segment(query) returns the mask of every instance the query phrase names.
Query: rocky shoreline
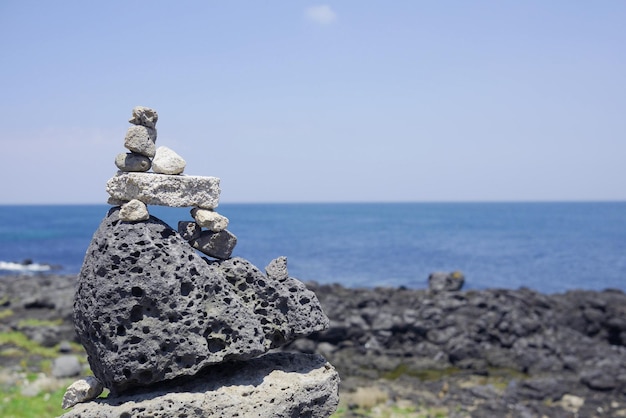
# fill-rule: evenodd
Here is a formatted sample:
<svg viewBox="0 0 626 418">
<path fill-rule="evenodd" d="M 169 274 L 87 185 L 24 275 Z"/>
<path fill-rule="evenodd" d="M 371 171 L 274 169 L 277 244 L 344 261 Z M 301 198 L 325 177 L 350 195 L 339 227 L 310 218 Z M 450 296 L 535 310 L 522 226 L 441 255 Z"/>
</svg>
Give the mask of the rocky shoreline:
<svg viewBox="0 0 626 418">
<path fill-rule="evenodd" d="M 510 290 L 498 289 L 459 291 L 443 291 L 396 289 L 347 289 L 338 285 L 319 285 L 310 283 L 309 287 L 316 293 L 332 324 L 328 330 L 294 342 L 292 349 L 320 352 L 341 372 L 344 392 L 375 382 L 391 391 L 390 397 L 408 399 L 416 403 L 452 407 L 456 415 L 449 408 L 449 416 L 507 416 L 626 416 L 626 295 L 620 290 L 592 291 L 572 291 L 562 294 L 545 295 L 528 289 Z"/>
<path fill-rule="evenodd" d="M 626 416 L 626 295 L 620 290 L 592 291 L 572 291 L 562 294 L 546 295 L 528 289 L 510 290 L 498 289 L 458 291 L 442 291 L 380 288 L 374 289 L 351 289 L 340 286 L 308 283 L 308 287 L 315 292 L 330 321 L 330 328 L 293 342 L 283 350 L 322 354 L 337 368 L 341 378 L 341 396 L 345 417 L 362 415 L 362 408 L 388 403 L 438 411 L 443 416 L 540 416 L 559 417 Z M 0 332 L 20 332 L 45 347 L 60 347 L 76 340 L 72 319 L 73 298 L 76 281 L 74 276 L 44 275 L 19 276 L 7 275 L 0 279 Z M 3 369 L 18 368 L 8 357 L 0 357 Z"/>
</svg>

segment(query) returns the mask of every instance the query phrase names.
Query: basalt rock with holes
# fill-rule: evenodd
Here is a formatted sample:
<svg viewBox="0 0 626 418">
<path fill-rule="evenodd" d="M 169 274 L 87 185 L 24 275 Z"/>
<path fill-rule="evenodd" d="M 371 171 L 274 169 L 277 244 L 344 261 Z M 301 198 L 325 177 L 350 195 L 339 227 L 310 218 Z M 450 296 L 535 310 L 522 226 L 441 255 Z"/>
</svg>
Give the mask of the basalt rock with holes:
<svg viewBox="0 0 626 418">
<path fill-rule="evenodd" d="M 329 324 L 315 296 L 301 282 L 288 276 L 285 257 L 271 263 L 265 274 L 243 258 L 211 261 L 200 256 L 177 232 L 155 217 L 142 222 L 124 222 L 119 219 L 120 208 L 112 208 L 96 232 L 88 249 L 80 275 L 74 308 L 77 331 L 87 351 L 93 372 L 109 389 L 119 393 L 132 386 L 144 386 L 185 375 L 193 375 L 206 366 L 228 360 L 242 360 L 253 358 L 302 336 L 327 328 Z"/>
<path fill-rule="evenodd" d="M 86 350 L 93 373 L 115 397 L 138 390 L 153 391 L 170 382 L 210 380 L 211 369 L 225 362 L 243 364 L 276 348 L 303 336 L 326 329 L 330 324 L 316 296 L 295 278 L 289 277 L 286 257 L 280 257 L 271 262 L 263 272 L 243 258 L 230 258 L 237 239 L 227 229 L 228 219 L 214 211 L 219 199 L 219 179 L 214 177 L 185 176 L 181 174 L 184 164 L 178 155 L 168 150 L 161 161 L 151 163 L 154 173 L 123 170 L 107 182 L 107 190 L 115 207 L 111 208 L 95 233 L 86 254 L 79 277 L 74 304 L 74 321 L 77 333 Z M 135 108 L 130 123 L 142 123 L 152 136 L 133 133 L 131 152 L 150 147 L 146 144 L 156 138 L 156 112 L 147 108 Z M 192 207 L 191 214 L 195 221 L 180 221 L 177 231 L 146 211 L 149 204 Z M 316 416 L 328 416 L 336 406 L 338 377 L 334 368 L 325 362 L 323 386 L 327 392 L 316 405 L 324 406 Z M 304 375 L 303 388 L 315 374 L 309 369 Z M 296 404 L 289 410 L 310 413 Z M 151 152 L 144 151 L 143 157 L 152 158 Z M 290 360 L 294 365 L 300 361 L 297 356 Z M 146 161 L 133 154 L 135 160 Z M 213 258 L 203 257 L 197 250 Z M 299 397 L 287 396 L 287 401 Z"/>
</svg>

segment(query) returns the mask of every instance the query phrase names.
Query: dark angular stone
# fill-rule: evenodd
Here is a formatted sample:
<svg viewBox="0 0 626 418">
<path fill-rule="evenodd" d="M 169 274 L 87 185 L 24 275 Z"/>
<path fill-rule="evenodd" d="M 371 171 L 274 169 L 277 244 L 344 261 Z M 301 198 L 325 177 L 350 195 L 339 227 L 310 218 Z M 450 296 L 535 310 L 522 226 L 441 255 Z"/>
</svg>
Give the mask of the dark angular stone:
<svg viewBox="0 0 626 418">
<path fill-rule="evenodd" d="M 194 248 L 207 255 L 214 258 L 225 260 L 231 257 L 232 252 L 237 242 L 236 236 L 226 230 L 215 232 L 206 230 L 201 232 L 197 238 L 189 241 L 189 243 Z"/>
<path fill-rule="evenodd" d="M 89 247 L 79 277 L 74 306 L 74 318 L 77 333 L 86 349 L 93 372 L 114 394 L 131 387 L 144 386 L 186 375 L 193 375 L 207 366 L 225 361 L 250 359 L 297 338 L 328 327 L 328 319 L 322 311 L 316 296 L 294 277 L 281 282 L 269 278 L 247 261 L 241 258 L 207 262 L 190 247 L 177 232 L 155 217 L 144 222 L 128 223 L 119 221 L 119 208 L 112 208 L 97 230 Z"/>
<path fill-rule="evenodd" d="M 199 237 L 201 232 L 201 228 L 196 222 L 190 221 L 179 221 L 178 226 L 178 231 L 182 238 L 186 240 L 186 241 L 190 241 Z"/>
</svg>

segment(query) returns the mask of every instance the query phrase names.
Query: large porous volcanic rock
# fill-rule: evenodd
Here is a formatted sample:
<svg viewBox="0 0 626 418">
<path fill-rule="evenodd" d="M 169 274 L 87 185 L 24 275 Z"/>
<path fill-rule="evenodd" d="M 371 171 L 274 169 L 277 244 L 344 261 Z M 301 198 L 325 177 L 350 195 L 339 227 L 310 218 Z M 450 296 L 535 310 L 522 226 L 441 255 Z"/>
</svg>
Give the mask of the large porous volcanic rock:
<svg viewBox="0 0 626 418">
<path fill-rule="evenodd" d="M 177 382 L 139 393 L 104 399 L 77 405 L 62 418 L 79 417 L 83 418 L 153 417 L 158 418 L 175 417 L 219 417 L 223 418 L 238 417 L 328 417 L 335 411 L 338 403 L 338 391 L 339 377 L 334 368 L 319 355 L 275 353 L 245 362 L 235 362 L 211 367 L 204 372 L 183 383 Z"/>
<path fill-rule="evenodd" d="M 136 386 L 144 386 L 185 375 L 192 375 L 209 365 L 225 361 L 250 359 L 302 336 L 327 328 L 329 323 L 315 295 L 296 279 L 287 277 L 279 280 L 265 274 L 244 259 L 236 258 L 220 261 L 209 261 L 203 258 L 175 231 L 154 216 L 143 222 L 122 222 L 117 207 L 111 209 L 96 232 L 88 249 L 79 277 L 74 306 L 74 319 L 77 332 L 88 353 L 91 367 L 96 377 L 115 393 Z"/>
</svg>

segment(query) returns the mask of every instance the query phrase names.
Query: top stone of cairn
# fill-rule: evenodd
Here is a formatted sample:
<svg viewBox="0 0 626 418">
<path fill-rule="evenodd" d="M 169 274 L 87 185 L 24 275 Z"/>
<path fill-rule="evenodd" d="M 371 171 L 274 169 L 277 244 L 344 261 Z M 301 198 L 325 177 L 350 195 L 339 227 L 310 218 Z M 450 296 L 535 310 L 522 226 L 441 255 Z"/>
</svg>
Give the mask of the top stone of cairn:
<svg viewBox="0 0 626 418">
<path fill-rule="evenodd" d="M 135 106 L 132 111 L 132 117 L 128 120 L 131 124 L 143 126 L 150 128 L 155 128 L 158 118 L 158 113 L 153 109 L 147 107 L 141 106 Z"/>
</svg>

